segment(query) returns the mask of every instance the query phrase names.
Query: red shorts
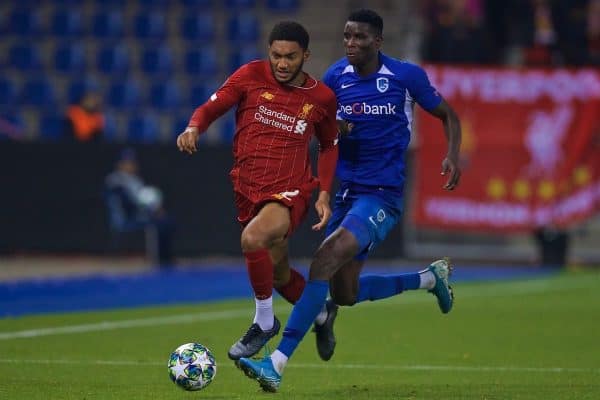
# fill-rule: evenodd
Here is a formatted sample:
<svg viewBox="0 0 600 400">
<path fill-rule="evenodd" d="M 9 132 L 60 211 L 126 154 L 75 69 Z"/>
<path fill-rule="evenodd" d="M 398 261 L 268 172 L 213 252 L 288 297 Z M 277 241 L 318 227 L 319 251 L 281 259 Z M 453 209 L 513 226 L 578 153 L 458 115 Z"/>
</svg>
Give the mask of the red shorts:
<svg viewBox="0 0 600 400">
<path fill-rule="evenodd" d="M 234 189 L 235 202 L 238 212 L 238 220 L 242 226 L 246 226 L 258 213 L 263 206 L 269 202 L 277 202 L 287 207 L 290 211 L 290 227 L 288 231 L 288 235 L 292 233 L 302 222 L 307 215 L 313 190 L 318 186 L 318 180 L 314 180 L 298 188 L 292 188 L 283 192 L 258 194 L 251 199 L 245 195 L 239 190 Z"/>
</svg>

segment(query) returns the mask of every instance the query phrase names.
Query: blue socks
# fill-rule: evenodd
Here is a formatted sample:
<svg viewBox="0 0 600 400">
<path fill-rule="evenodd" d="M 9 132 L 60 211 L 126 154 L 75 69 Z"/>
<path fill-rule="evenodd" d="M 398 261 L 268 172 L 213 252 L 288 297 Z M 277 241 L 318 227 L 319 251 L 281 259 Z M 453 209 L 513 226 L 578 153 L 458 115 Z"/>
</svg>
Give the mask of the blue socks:
<svg viewBox="0 0 600 400">
<path fill-rule="evenodd" d="M 300 298 L 293 308 L 283 333 L 283 337 L 277 349 L 289 358 L 298 346 L 300 342 L 308 331 L 325 303 L 330 285 L 327 281 L 308 280 Z M 357 302 L 378 300 L 393 296 L 407 290 L 414 290 L 420 287 L 420 278 L 419 273 L 408 273 L 404 274 L 386 276 L 378 275 L 361 275 L 359 282 L 359 291 Z"/>
<path fill-rule="evenodd" d="M 300 298 L 293 308 L 283 333 L 283 337 L 277 349 L 288 357 L 293 353 L 306 333 L 310 328 L 325 303 L 329 288 L 329 283 L 325 281 L 308 280 Z"/>
<path fill-rule="evenodd" d="M 368 300 L 373 301 L 390 297 L 400 293 L 406 290 L 414 290 L 419 288 L 420 284 L 420 278 L 419 273 L 408 273 L 404 274 L 386 276 L 380 275 L 361 275 L 359 279 L 359 292 L 357 298 L 357 303 Z"/>
</svg>

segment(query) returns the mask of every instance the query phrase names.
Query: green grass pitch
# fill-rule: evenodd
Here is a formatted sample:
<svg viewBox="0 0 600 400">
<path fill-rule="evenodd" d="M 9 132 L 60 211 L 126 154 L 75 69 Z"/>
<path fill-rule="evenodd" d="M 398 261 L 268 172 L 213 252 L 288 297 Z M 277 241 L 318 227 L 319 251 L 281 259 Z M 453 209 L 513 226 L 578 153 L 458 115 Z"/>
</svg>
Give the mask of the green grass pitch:
<svg viewBox="0 0 600 400">
<path fill-rule="evenodd" d="M 321 362 L 315 351 L 314 335 L 310 332 L 286 368 L 278 394 L 263 394 L 256 383 L 245 377 L 227 358 L 227 349 L 245 330 L 253 314 L 252 299 L 206 304 L 129 309 L 106 312 L 58 314 L 0 319 L 0 399 L 271 399 L 526 399 L 600 399 L 600 273 L 580 272 L 533 280 L 485 283 L 460 283 L 455 285 L 456 306 L 448 316 L 439 312 L 433 296 L 423 291 L 405 293 L 392 299 L 341 309 L 336 325 L 338 344 L 333 360 Z M 211 349 L 218 362 L 217 377 L 210 386 L 199 392 L 184 392 L 169 380 L 166 365 L 169 353 L 179 345 L 192 341 L 200 342 Z M 279 316 L 286 319 L 291 307 L 278 300 L 275 306 Z M 189 285 L 189 290 L 201 290 L 201 285 Z"/>
</svg>

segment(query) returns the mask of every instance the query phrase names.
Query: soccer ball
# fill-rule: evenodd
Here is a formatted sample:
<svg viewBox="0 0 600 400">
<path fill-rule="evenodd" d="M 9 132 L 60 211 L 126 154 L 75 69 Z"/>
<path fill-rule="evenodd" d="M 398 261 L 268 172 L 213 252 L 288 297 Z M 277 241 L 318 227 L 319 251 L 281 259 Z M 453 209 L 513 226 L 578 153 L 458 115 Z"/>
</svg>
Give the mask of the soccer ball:
<svg viewBox="0 0 600 400">
<path fill-rule="evenodd" d="M 192 391 L 203 389 L 211 383 L 216 375 L 217 369 L 216 361 L 210 350 L 201 344 L 197 343 L 188 343 L 180 346 L 172 352 L 168 362 L 168 367 L 169 375 L 172 381 L 185 390 Z"/>
</svg>

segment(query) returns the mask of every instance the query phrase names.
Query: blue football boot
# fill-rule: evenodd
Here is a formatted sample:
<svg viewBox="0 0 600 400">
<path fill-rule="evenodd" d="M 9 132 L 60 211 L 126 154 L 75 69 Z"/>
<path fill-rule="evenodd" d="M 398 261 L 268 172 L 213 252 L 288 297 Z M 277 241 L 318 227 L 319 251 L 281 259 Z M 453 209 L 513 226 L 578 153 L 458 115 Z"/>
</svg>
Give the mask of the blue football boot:
<svg viewBox="0 0 600 400">
<path fill-rule="evenodd" d="M 276 392 L 280 385 L 282 377 L 275 369 L 272 362 L 271 358 L 268 354 L 260 361 L 247 358 L 240 358 L 238 362 L 239 368 L 250 378 L 258 381 L 259 384 L 262 389 L 267 392 Z"/>
<path fill-rule="evenodd" d="M 454 267 L 451 263 L 449 258 L 445 258 L 433 262 L 428 268 L 427 271 L 431 271 L 435 277 L 435 284 L 433 288 L 428 291 L 436 296 L 440 310 L 444 313 L 448 313 L 452 309 L 454 298 L 454 294 L 451 287 L 448 282 L 448 279 L 452 272 Z"/>
</svg>

